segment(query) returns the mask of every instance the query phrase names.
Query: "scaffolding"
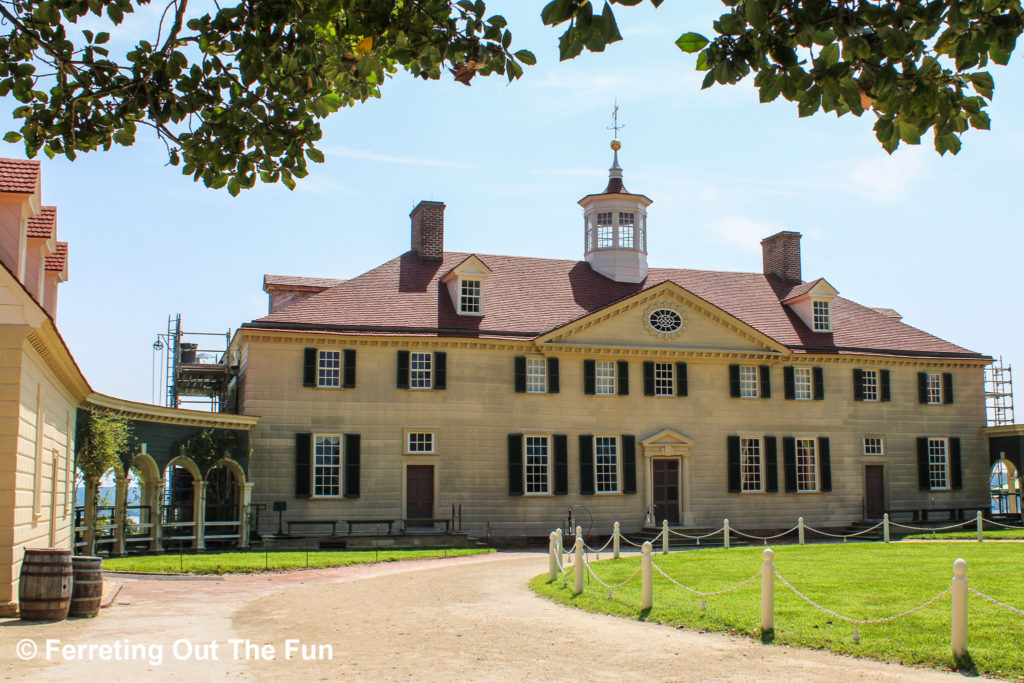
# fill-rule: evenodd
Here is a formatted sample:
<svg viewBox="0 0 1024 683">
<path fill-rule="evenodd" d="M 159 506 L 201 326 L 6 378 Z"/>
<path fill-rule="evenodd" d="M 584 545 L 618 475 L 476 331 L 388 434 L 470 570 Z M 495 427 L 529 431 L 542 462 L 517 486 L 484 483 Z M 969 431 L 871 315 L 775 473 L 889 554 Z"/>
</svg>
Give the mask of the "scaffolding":
<svg viewBox="0 0 1024 683">
<path fill-rule="evenodd" d="M 230 366 L 227 351 L 231 337 L 230 329 L 225 333 L 203 332 L 189 332 L 182 329 L 181 314 L 168 316 L 167 333 L 159 333 L 153 345 L 154 355 L 154 404 L 157 396 L 156 358 L 160 356 L 162 370 L 159 393 L 164 397 L 164 405 L 174 408 L 186 407 L 221 413 L 229 385 L 238 372 L 237 366 Z M 212 340 L 223 339 L 223 345 Z"/>
<path fill-rule="evenodd" d="M 1001 356 L 985 369 L 985 379 L 986 418 L 988 426 L 1008 425 L 1014 423 L 1013 404 L 1012 369 L 1011 365 L 1004 365 Z"/>
</svg>

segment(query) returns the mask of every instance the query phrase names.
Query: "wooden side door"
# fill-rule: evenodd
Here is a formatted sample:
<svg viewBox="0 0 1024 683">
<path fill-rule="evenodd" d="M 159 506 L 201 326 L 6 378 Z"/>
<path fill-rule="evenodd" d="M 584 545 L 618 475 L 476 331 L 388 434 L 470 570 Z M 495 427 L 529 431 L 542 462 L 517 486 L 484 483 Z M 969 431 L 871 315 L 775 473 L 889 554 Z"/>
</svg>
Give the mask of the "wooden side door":
<svg viewBox="0 0 1024 683">
<path fill-rule="evenodd" d="M 425 519 L 434 518 L 434 465 L 409 465 L 406 469 L 406 517 L 412 519 Z M 427 522 L 417 524 L 411 524 L 408 526 L 431 526 Z"/>
<path fill-rule="evenodd" d="M 654 506 L 655 521 L 659 526 L 663 520 L 667 519 L 670 524 L 678 524 L 680 503 L 679 464 L 679 459 L 656 459 L 651 461 L 653 472 L 652 502 Z"/>
<path fill-rule="evenodd" d="M 884 465 L 866 465 L 865 470 L 865 518 L 873 520 L 883 518 L 885 504 Z"/>
</svg>

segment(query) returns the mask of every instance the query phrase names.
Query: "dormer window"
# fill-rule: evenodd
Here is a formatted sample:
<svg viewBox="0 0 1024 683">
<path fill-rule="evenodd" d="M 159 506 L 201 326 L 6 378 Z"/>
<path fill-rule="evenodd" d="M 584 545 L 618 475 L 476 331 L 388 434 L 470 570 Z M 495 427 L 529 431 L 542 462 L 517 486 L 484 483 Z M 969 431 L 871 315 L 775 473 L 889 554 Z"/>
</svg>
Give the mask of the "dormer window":
<svg viewBox="0 0 1024 683">
<path fill-rule="evenodd" d="M 832 330 L 831 321 L 831 309 L 830 302 L 826 300 L 812 300 L 813 314 L 813 329 L 817 332 L 828 332 Z"/>
<path fill-rule="evenodd" d="M 478 314 L 482 312 L 481 281 L 472 279 L 460 279 L 460 313 L 465 314 Z"/>
</svg>

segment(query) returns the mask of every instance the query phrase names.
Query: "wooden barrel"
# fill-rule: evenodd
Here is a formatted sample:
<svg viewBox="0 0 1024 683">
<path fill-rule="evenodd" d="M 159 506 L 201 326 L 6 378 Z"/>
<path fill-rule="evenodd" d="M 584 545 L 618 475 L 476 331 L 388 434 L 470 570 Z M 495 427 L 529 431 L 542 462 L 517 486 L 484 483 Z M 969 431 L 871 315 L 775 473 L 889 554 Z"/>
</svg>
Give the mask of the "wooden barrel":
<svg viewBox="0 0 1024 683">
<path fill-rule="evenodd" d="M 72 594 L 72 573 L 71 551 L 52 548 L 26 548 L 21 568 L 19 587 L 19 607 L 21 618 L 28 621 L 63 620 L 67 616 Z"/>
<path fill-rule="evenodd" d="M 73 576 L 73 589 L 68 616 L 73 617 L 96 617 L 99 611 L 103 588 L 102 567 L 102 558 L 93 556 L 72 556 Z"/>
</svg>

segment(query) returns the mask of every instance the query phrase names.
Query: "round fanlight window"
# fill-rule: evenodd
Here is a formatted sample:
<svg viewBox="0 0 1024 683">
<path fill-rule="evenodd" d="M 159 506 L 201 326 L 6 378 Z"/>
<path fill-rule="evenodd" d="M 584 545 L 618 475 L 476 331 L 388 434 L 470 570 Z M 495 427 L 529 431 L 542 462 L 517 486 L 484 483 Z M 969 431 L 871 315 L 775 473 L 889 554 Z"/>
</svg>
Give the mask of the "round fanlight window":
<svg viewBox="0 0 1024 683">
<path fill-rule="evenodd" d="M 663 334 L 670 334 L 678 331 L 682 326 L 682 319 L 681 315 L 672 309 L 664 308 L 660 308 L 648 314 L 648 322 L 652 329 Z"/>
</svg>

